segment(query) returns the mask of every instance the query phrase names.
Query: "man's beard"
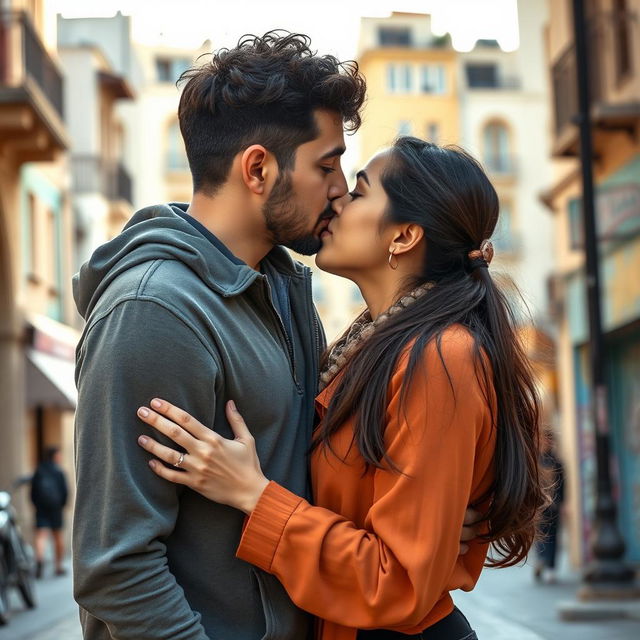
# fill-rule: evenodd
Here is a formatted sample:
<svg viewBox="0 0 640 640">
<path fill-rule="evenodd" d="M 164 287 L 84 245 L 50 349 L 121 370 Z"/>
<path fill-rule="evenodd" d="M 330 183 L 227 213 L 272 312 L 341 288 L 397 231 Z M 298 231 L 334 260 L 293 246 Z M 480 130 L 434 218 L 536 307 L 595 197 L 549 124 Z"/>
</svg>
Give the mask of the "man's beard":
<svg viewBox="0 0 640 640">
<path fill-rule="evenodd" d="M 278 177 L 271 193 L 263 208 L 263 212 L 267 228 L 271 235 L 273 243 L 282 245 L 302 255 L 312 255 L 318 252 L 322 246 L 320 238 L 306 231 L 306 217 L 303 212 L 299 210 L 294 201 L 291 177 L 288 172 L 283 172 Z M 325 211 L 318 216 L 318 221 L 324 217 L 334 217 L 328 206 Z"/>
</svg>

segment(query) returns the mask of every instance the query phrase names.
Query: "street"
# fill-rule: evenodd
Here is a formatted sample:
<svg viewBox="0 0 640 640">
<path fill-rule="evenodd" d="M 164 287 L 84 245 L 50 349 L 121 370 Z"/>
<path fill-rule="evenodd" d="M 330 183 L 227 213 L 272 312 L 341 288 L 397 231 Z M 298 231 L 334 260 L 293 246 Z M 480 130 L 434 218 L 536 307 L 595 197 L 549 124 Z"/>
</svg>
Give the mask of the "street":
<svg viewBox="0 0 640 640">
<path fill-rule="evenodd" d="M 575 598 L 576 578 L 567 571 L 563 572 L 557 585 L 534 585 L 530 566 L 499 570 L 485 570 L 474 592 L 453 594 L 456 603 L 469 619 L 480 640 L 596 640 L 634 640 L 640 637 L 640 621 L 620 620 L 583 623 L 559 621 L 556 611 L 556 603 Z M 15 609 L 9 626 L 0 629 L 0 640 L 81 640 L 81 636 L 76 607 L 71 594 L 71 577 L 60 578 L 47 577 L 38 583 L 38 609 L 24 612 L 16 597 L 12 598 Z"/>
</svg>

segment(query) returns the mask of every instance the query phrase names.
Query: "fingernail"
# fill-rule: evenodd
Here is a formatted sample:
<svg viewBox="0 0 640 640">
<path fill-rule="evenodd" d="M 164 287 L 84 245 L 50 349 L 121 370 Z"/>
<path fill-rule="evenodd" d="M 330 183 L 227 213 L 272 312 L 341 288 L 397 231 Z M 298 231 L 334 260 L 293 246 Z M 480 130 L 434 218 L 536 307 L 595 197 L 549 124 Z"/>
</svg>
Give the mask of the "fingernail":
<svg viewBox="0 0 640 640">
<path fill-rule="evenodd" d="M 148 440 L 149 439 L 145 436 L 140 436 L 138 439 L 138 443 L 144 446 L 147 444 Z"/>
<path fill-rule="evenodd" d="M 161 401 L 157 399 L 153 399 L 151 402 L 151 406 L 157 409 L 161 408 L 162 407 L 162 403 Z"/>
<path fill-rule="evenodd" d="M 149 463 L 148 463 L 151 468 L 155 468 L 156 463 L 155 460 L 150 460 Z"/>
<path fill-rule="evenodd" d="M 147 408 L 143 407 L 142 407 L 138 409 L 138 415 L 139 415 L 144 418 L 148 417 L 149 413 L 149 411 Z"/>
<path fill-rule="evenodd" d="M 235 404 L 233 400 L 230 400 L 229 402 L 229 406 L 232 411 L 237 412 L 237 409 Z"/>
</svg>

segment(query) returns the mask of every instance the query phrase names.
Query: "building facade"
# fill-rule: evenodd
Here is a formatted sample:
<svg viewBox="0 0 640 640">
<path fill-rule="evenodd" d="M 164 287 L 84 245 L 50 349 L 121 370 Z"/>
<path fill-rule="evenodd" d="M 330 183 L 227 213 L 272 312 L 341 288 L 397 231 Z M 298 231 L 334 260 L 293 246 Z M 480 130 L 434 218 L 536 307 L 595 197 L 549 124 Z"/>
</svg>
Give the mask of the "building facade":
<svg viewBox="0 0 640 640">
<path fill-rule="evenodd" d="M 609 423 L 613 446 L 612 465 L 621 529 L 627 544 L 627 558 L 640 564 L 640 277 L 640 0 L 590 0 L 587 5 L 591 117 L 594 145 L 594 169 L 596 216 L 602 280 L 601 304 L 605 334 L 609 391 Z M 577 516 L 570 530 L 575 563 L 582 564 L 588 560 L 595 490 L 595 443 L 589 379 L 589 352 L 581 208 L 581 177 L 579 163 L 579 132 L 572 119 L 577 110 L 576 61 L 570 3 L 549 1 L 548 55 L 553 91 L 552 149 L 556 164 L 554 178 L 543 197 L 553 214 L 557 267 L 551 290 L 558 328 L 558 367 L 560 379 L 561 432 L 573 509 Z"/>
<path fill-rule="evenodd" d="M 69 184 L 65 153 L 69 146 L 69 138 L 64 119 L 64 85 L 62 69 L 55 53 L 55 30 L 52 16 L 46 12 L 42 1 L 34 0 L 26 2 L 5 2 L 0 13 L 0 381 L 0 402 L 3 408 L 0 430 L 0 488 L 7 489 L 20 477 L 31 472 L 46 446 L 56 444 L 64 449 L 67 468 L 71 471 L 72 427 L 75 392 L 73 381 L 73 364 L 76 333 L 73 328 L 74 314 L 71 291 L 73 228 L 69 195 Z M 16 498 L 23 514 L 26 496 L 22 494 Z"/>
<path fill-rule="evenodd" d="M 537 196 L 551 181 L 552 165 L 549 159 L 550 141 L 550 110 L 544 34 L 547 21 L 546 0 L 526 0 L 518 3 L 519 32 L 520 45 L 515 52 L 503 52 L 494 41 L 479 41 L 471 52 L 458 54 L 461 134 L 459 143 L 481 161 L 498 193 L 500 204 L 499 224 L 493 236 L 496 253 L 493 268 L 506 274 L 515 281 L 528 307 L 523 324 L 533 324 L 541 331 L 550 332 L 547 310 L 547 281 L 553 270 L 553 253 L 549 250 L 552 243 L 552 220 Z"/>
<path fill-rule="evenodd" d="M 134 96 L 129 80 L 131 73 L 131 46 L 129 17 L 118 14 L 111 18 L 90 18 L 68 19 L 58 16 L 58 53 L 65 75 L 65 99 L 68 128 L 72 146 L 70 157 L 75 233 L 74 262 L 76 269 L 90 257 L 94 249 L 117 235 L 132 215 L 133 186 L 131 176 L 124 162 L 125 139 L 129 134 L 116 112 L 120 100 L 131 100 Z"/>
<path fill-rule="evenodd" d="M 197 50 L 142 45 L 137 43 L 134 48 L 134 63 L 132 73 L 132 83 L 137 96 L 135 101 L 119 105 L 118 114 L 127 130 L 131 132 L 125 141 L 124 150 L 126 161 L 136 179 L 133 190 L 134 209 L 162 202 L 190 202 L 192 194 L 192 182 L 177 116 L 180 90 L 176 83 L 181 74 L 193 65 L 200 54 L 211 53 L 211 43 L 207 41 Z"/>
</svg>

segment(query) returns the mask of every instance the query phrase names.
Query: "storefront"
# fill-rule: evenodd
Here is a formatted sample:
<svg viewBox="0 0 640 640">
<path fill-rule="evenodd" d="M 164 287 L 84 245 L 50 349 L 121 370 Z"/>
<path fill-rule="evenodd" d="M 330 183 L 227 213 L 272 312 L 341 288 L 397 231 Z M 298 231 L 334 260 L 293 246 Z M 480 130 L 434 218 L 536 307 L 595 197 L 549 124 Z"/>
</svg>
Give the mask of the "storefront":
<svg viewBox="0 0 640 640">
<path fill-rule="evenodd" d="M 25 350 L 27 428 L 29 457 L 33 465 L 40 461 L 46 448 L 52 446 L 58 446 L 63 449 L 65 461 L 72 461 L 73 420 L 77 399 L 74 377 L 75 348 L 79 335 L 74 329 L 44 316 L 30 315 L 27 319 L 27 336 Z"/>
<path fill-rule="evenodd" d="M 614 489 L 619 505 L 619 523 L 627 545 L 627 559 L 640 564 L 640 155 L 597 186 L 597 206 L 599 241 L 601 257 L 602 314 L 607 348 L 609 393 L 609 420 L 613 447 L 612 466 Z M 590 397 L 587 310 L 585 296 L 584 272 L 579 271 L 568 275 L 566 282 L 566 309 L 573 355 L 577 437 L 577 466 L 580 477 L 582 524 L 581 538 L 583 562 L 587 560 L 594 508 L 595 466 L 595 444 L 590 405 Z M 572 242 L 580 245 L 580 203 L 575 199 L 569 202 L 569 218 L 572 229 Z"/>
</svg>

